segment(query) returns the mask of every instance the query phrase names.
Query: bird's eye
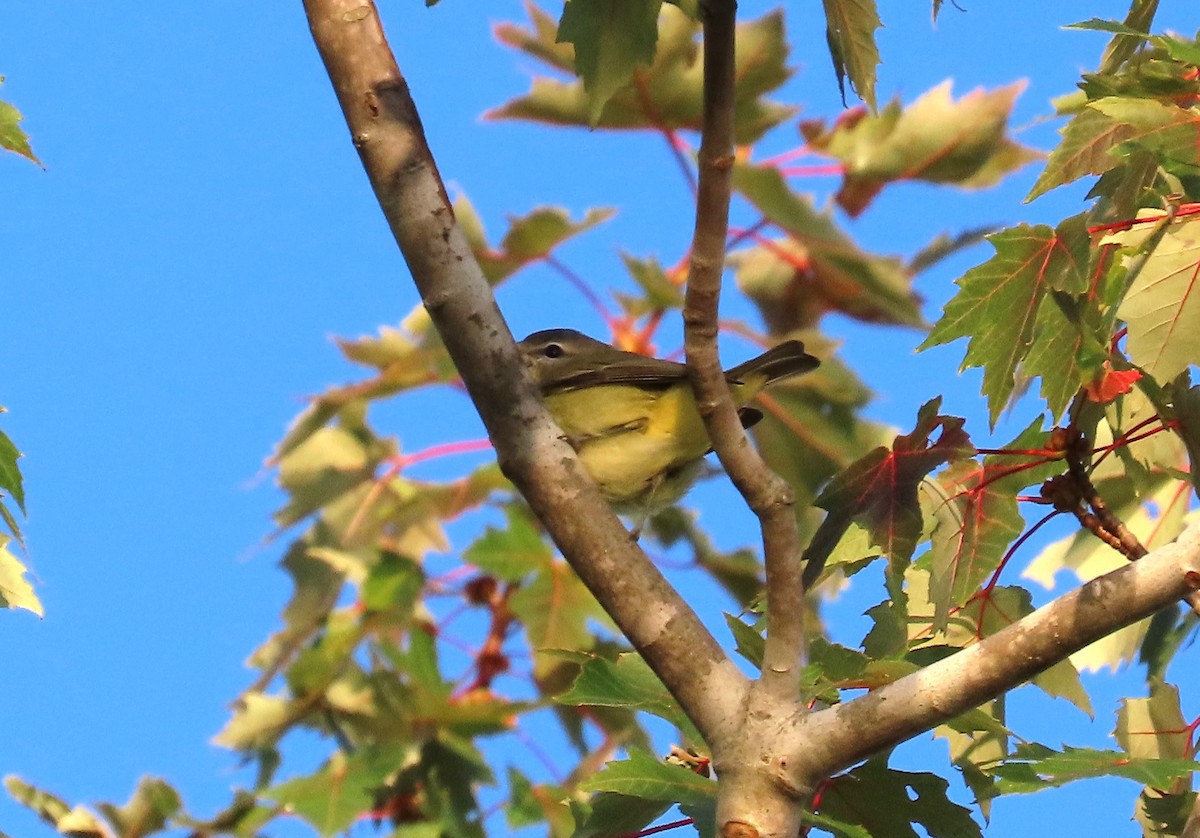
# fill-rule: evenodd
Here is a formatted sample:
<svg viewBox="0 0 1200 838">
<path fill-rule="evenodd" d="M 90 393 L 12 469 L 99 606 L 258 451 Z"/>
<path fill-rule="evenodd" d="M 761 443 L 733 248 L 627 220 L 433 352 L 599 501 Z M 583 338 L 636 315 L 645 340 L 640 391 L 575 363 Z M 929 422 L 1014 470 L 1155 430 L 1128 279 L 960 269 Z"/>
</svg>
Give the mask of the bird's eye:
<svg viewBox="0 0 1200 838">
<path fill-rule="evenodd" d="M 553 359 L 559 358 L 564 354 L 564 350 L 561 345 L 554 343 L 550 343 L 543 348 L 543 354 L 547 357 Z"/>
</svg>

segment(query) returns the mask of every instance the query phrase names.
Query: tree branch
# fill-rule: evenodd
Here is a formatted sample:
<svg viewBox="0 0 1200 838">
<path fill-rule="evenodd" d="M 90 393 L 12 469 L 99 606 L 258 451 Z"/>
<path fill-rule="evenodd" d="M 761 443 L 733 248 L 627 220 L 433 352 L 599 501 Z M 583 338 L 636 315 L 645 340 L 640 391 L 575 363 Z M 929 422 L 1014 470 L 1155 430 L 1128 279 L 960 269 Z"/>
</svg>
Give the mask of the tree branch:
<svg viewBox="0 0 1200 838">
<path fill-rule="evenodd" d="M 768 621 L 761 680 L 753 688 L 765 700 L 793 703 L 800 697 L 798 673 L 803 647 L 804 600 L 801 573 L 801 545 L 794 515 L 794 495 L 788 483 L 772 472 L 747 440 L 722 371 L 717 345 L 719 300 L 725 259 L 734 147 L 736 67 L 735 60 L 736 3 L 725 0 L 701 3 L 704 21 L 704 111 L 700 149 L 697 212 L 684 312 L 687 360 L 699 409 L 718 457 L 729 476 L 759 518 L 763 535 Z"/>
<path fill-rule="evenodd" d="M 1153 551 L 1144 558 L 1091 581 L 972 646 L 869 694 L 800 719 L 787 748 L 793 755 L 792 766 L 807 782 L 832 775 L 875 753 L 906 740 L 1015 687 L 1069 655 L 1120 628 L 1152 614 L 1200 587 L 1200 524 L 1194 522 L 1176 541 Z"/>
<path fill-rule="evenodd" d="M 543 407 L 489 288 L 454 217 L 407 85 L 388 46 L 376 8 L 370 0 L 304 0 L 309 23 L 372 187 L 431 317 L 457 367 L 495 447 L 502 470 L 522 492 L 569 563 L 662 680 L 714 749 L 740 714 L 748 682 L 686 603 L 671 587 L 616 519 Z"/>
</svg>

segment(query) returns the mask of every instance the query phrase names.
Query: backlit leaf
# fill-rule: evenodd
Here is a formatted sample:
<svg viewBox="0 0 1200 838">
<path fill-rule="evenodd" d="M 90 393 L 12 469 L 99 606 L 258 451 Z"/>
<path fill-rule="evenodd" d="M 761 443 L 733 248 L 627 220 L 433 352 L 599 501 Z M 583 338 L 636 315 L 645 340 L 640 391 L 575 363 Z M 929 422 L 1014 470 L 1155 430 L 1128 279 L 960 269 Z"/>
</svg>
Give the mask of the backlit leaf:
<svg viewBox="0 0 1200 838">
<path fill-rule="evenodd" d="M 1076 220 L 1067 220 L 1056 231 L 1044 225 L 1014 227 L 987 237 L 996 251 L 991 259 L 968 272 L 956 282 L 960 289 L 945 307 L 942 316 L 920 348 L 924 349 L 964 337 L 970 338 L 962 367 L 982 367 L 984 371 L 983 393 L 988 397 L 990 420 L 994 423 L 1014 392 L 1017 369 L 1038 335 L 1035 327 L 1041 305 L 1055 305 L 1045 299 L 1051 290 L 1080 293 L 1087 289 L 1088 241 Z"/>
<path fill-rule="evenodd" d="M 564 82 L 551 77 L 535 77 L 531 92 L 485 114 L 490 119 L 524 119 L 553 124 L 656 131 L 686 129 L 699 130 L 702 112 L 702 74 L 697 23 L 673 5 L 664 5 L 660 14 L 657 47 L 652 65 L 638 71 L 638 84 L 621 87 L 610 98 L 595 122 L 592 118 L 592 102 L 581 81 Z M 792 74 L 786 63 L 788 51 L 781 13 L 771 13 L 761 18 L 740 23 L 737 28 L 735 134 L 737 143 L 751 143 L 792 115 L 795 110 L 766 100 L 766 94 L 782 85 Z M 531 28 L 508 24 L 496 26 L 496 38 L 559 71 L 574 69 L 568 48 L 555 42 L 556 28 L 552 19 L 538 8 L 530 6 Z"/>
<path fill-rule="evenodd" d="M 19 111 L 7 102 L 0 101 L 0 147 L 25 157 L 40 166 L 41 162 L 32 151 L 28 135 L 21 129 L 20 124 L 23 118 Z M 0 75 L 0 84 L 4 82 L 4 77 Z"/>
<path fill-rule="evenodd" d="M 992 770 L 999 779 L 998 788 L 1004 793 L 1028 793 L 1078 780 L 1106 776 L 1122 777 L 1159 788 L 1168 787 L 1175 779 L 1200 769 L 1200 763 L 1181 759 L 1137 759 L 1119 751 L 1066 747 L 1061 752 L 1035 744 L 1023 744 L 1018 746 L 1013 756 L 1004 764 Z"/>
<path fill-rule="evenodd" d="M 17 462 L 22 456 L 20 452 L 4 432 L 0 430 L 0 500 L 4 492 L 8 493 L 16 502 L 21 511 L 25 512 L 25 498 L 22 478 Z"/>
<path fill-rule="evenodd" d="M 1023 82 L 990 92 L 978 89 L 955 101 L 952 97 L 949 80 L 932 89 L 905 108 L 896 100 L 874 115 L 860 109 L 845 114 L 827 128 L 821 120 L 802 121 L 801 130 L 811 149 L 841 161 L 844 172 L 843 184 L 836 197 L 840 205 L 853 216 L 860 214 L 887 183 L 903 180 L 919 180 L 977 189 L 993 185 L 1006 175 L 1041 156 L 1008 138 L 1006 131 L 1013 104 L 1025 86 Z"/>
<path fill-rule="evenodd" d="M 1063 470 L 1063 466 L 1053 452 L 1044 456 L 990 454 L 980 463 L 970 460 L 953 463 L 937 477 L 941 498 L 931 539 L 930 597 L 935 606 L 934 626 L 942 628 L 951 609 L 966 602 L 999 565 L 1008 547 L 1020 534 L 1025 524 L 1014 496 L 1017 492 Z M 1041 430 L 1042 419 L 1037 419 L 1000 450 L 1035 451 L 1047 447 L 1048 432 Z"/>
<path fill-rule="evenodd" d="M 1200 330 L 1194 326 L 1200 322 L 1200 217 L 1191 216 L 1168 224 L 1160 235 L 1155 235 L 1158 225 L 1152 223 L 1137 225 L 1129 230 L 1111 234 L 1101 239 L 1101 244 L 1113 243 L 1134 250 L 1142 246 L 1152 246 L 1119 309 L 1118 316 L 1127 323 L 1129 331 L 1127 349 L 1131 360 L 1159 381 L 1170 381 L 1190 365 L 1200 363 Z M 1163 218 L 1161 212 L 1148 211 L 1142 218 Z"/>
<path fill-rule="evenodd" d="M 311 775 L 293 779 L 267 789 L 264 796 L 281 804 L 314 827 L 320 836 L 331 836 L 345 830 L 362 815 L 375 807 L 376 793 L 388 776 L 403 764 L 407 753 L 405 746 L 364 748 L 348 756 L 340 751 L 336 752 L 319 771 Z"/>
<path fill-rule="evenodd" d="M 0 534 L 0 607 L 21 608 L 32 612 L 40 617 L 44 615 L 43 607 L 32 586 L 25 577 L 27 569 L 7 547 L 11 540 L 6 536 Z"/>
<path fill-rule="evenodd" d="M 872 542 L 895 562 L 908 562 L 922 532 L 923 522 L 917 494 L 918 486 L 930 472 L 943 463 L 974 454 L 974 449 L 962 428 L 963 420 L 938 414 L 940 398 L 925 404 L 919 411 L 916 428 L 910 434 L 896 436 L 890 448 L 878 447 L 837 476 L 817 499 L 815 504 L 824 509 L 854 516 L 855 520 L 870 531 Z"/>
<path fill-rule="evenodd" d="M 774 335 L 811 327 L 827 312 L 841 312 L 862 321 L 917 326 L 925 325 L 920 310 L 920 298 L 912 291 L 912 274 L 899 258 L 871 254 L 858 247 L 833 220 L 830 214 L 816 211 L 809 197 L 792 191 L 777 168 L 741 163 L 734 166 L 733 186 L 771 222 L 789 235 L 787 239 L 765 240 L 756 247 L 735 252 L 730 257 L 730 263 L 737 271 L 738 286 L 755 301 Z"/>
<path fill-rule="evenodd" d="M 645 798 L 683 803 L 702 803 L 716 796 L 716 781 L 704 777 L 685 767 L 664 762 L 642 751 L 634 749 L 630 751 L 627 759 L 608 763 L 598 772 L 583 782 L 580 787 L 589 791 L 605 791 Z"/>
<path fill-rule="evenodd" d="M 4 776 L 4 786 L 7 792 L 20 804 L 32 810 L 44 821 L 52 826 L 62 834 L 78 838 L 113 838 L 113 834 L 98 817 L 82 805 L 72 808 L 62 799 L 50 793 L 26 783 L 18 777 L 12 774 Z"/>
<path fill-rule="evenodd" d="M 1130 144 L 1154 151 L 1162 162 L 1178 161 L 1185 164 L 1196 160 L 1195 137 L 1200 117 L 1188 110 L 1152 99 L 1110 96 L 1088 102 L 1062 130 L 1063 140 L 1049 156 L 1046 167 L 1026 199 L 1031 200 L 1057 186 L 1071 182 L 1085 175 L 1099 175 L 1120 166 L 1129 152 L 1120 150 Z"/>
<path fill-rule="evenodd" d="M 849 80 L 853 90 L 873 110 L 876 104 L 876 72 L 880 59 L 875 39 L 875 31 L 882 26 L 874 0 L 823 0 L 826 18 L 826 37 L 842 97 L 845 101 L 845 80 Z"/>
<path fill-rule="evenodd" d="M 177 790 L 159 778 L 143 777 L 129 800 L 124 806 L 119 807 L 108 804 L 100 804 L 100 810 L 122 838 L 134 838 L 163 830 L 182 809 L 182 802 Z"/>
<path fill-rule="evenodd" d="M 615 215 L 615 210 L 608 208 L 594 208 L 587 211 L 581 220 L 573 222 L 567 210 L 548 206 L 537 207 L 523 216 L 508 216 L 508 228 L 497 246 L 490 245 L 480 219 L 467 198 L 461 194 L 454 202 L 455 214 L 462 225 L 473 253 L 485 276 L 491 284 L 496 285 L 526 266 L 548 257 L 557 246 L 604 223 Z"/>
<path fill-rule="evenodd" d="M 546 651 L 555 649 L 584 650 L 592 649 L 595 639 L 588 627 L 589 620 L 601 619 L 603 613 L 598 604 L 565 562 L 555 561 L 545 566 L 532 581 L 519 589 L 510 601 L 511 610 L 523 622 L 529 641 L 535 652 L 534 663 L 535 676 L 541 678 L 548 674 L 561 663 Z"/>
<path fill-rule="evenodd" d="M 1123 698 L 1117 717 L 1117 724 L 1114 736 L 1123 749 L 1134 759 L 1154 759 L 1181 760 L 1189 757 L 1191 733 L 1181 711 L 1179 688 L 1169 684 L 1157 684 L 1152 690 L 1149 698 Z"/>
</svg>

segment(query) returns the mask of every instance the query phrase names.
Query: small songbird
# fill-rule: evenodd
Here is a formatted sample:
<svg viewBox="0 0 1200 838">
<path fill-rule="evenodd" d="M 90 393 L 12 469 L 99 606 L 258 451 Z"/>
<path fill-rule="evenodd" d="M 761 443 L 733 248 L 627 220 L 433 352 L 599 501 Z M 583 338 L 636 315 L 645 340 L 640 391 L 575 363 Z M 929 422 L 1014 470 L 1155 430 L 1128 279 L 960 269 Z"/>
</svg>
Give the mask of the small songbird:
<svg viewBox="0 0 1200 838">
<path fill-rule="evenodd" d="M 570 329 L 551 329 L 533 333 L 518 344 L 548 409 L 605 497 L 619 513 L 637 516 L 642 519 L 678 501 L 703 471 L 704 456 L 713 449 L 699 413 L 684 364 L 624 351 Z M 744 427 L 749 427 L 762 418 L 762 413 L 746 405 L 766 386 L 816 368 L 820 361 L 805 352 L 802 342 L 790 340 L 724 372 Z"/>
</svg>

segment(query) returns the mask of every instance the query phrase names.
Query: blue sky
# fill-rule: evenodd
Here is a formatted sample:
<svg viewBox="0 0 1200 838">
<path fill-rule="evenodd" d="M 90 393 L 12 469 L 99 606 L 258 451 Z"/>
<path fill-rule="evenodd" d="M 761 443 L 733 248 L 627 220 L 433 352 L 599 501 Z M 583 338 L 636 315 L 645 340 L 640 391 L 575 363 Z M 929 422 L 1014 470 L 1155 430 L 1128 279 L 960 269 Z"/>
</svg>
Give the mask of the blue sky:
<svg viewBox="0 0 1200 838">
<path fill-rule="evenodd" d="M 291 586 L 275 566 L 280 546 L 264 543 L 279 497 L 261 464 L 306 397 L 355 375 L 327 338 L 369 333 L 404 316 L 418 300 L 365 181 L 296 2 L 162 4 L 64 1 L 9 5 L 0 12 L 0 96 L 22 110 L 45 172 L 11 155 L 0 157 L 0 403 L 9 409 L 2 426 L 25 452 L 30 556 L 47 617 L 0 612 L 6 670 L 0 701 L 0 773 L 15 772 L 72 800 L 124 799 L 143 773 L 177 782 L 195 812 L 208 813 L 227 800 L 237 760 L 207 742 L 226 720 L 228 702 L 252 679 L 241 661 L 275 625 Z M 480 113 L 525 90 L 535 66 L 492 41 L 491 23 L 524 17 L 519 2 L 389 0 L 384 18 L 445 178 L 471 198 L 495 237 L 505 218 L 548 202 L 581 214 L 588 206 L 615 205 L 622 211 L 601 233 L 568 245 L 563 260 L 599 288 L 621 272 L 617 248 L 675 262 L 692 231 L 687 192 L 658 137 L 557 130 L 479 120 Z M 972 2 L 964 12 L 947 3 L 935 27 L 924 4 L 882 4 L 880 99 L 914 97 L 950 76 L 957 92 L 1030 78 L 1013 120 L 1024 143 L 1049 149 L 1055 134 L 1048 103 L 1097 62 L 1104 36 L 1057 29 L 1079 19 L 1122 16 L 1121 2 L 1059 0 L 1022 5 Z M 968 194 L 912 184 L 889 192 L 851 230 L 869 248 L 909 255 L 943 229 L 1057 219 L 1078 211 L 1085 188 L 1061 189 L 1030 206 L 1019 203 L 1038 172 L 1033 165 L 999 189 Z M 962 346 L 914 355 L 921 336 L 912 330 L 867 330 L 832 321 L 828 329 L 847 340 L 843 353 L 879 395 L 870 415 L 909 428 L 917 406 L 936 392 L 981 435 L 987 425 L 976 374 L 955 377 Z M 1110 834 L 1129 817 L 1136 787 L 1116 782 L 997 803 L 989 836 L 1025 835 L 1027 822 Z M 500 300 L 518 336 L 546 326 L 571 325 L 602 336 L 602 325 L 574 290 L 536 268 L 509 283 Z M 841 108 L 813 3 L 787 7 L 797 73 L 780 97 L 803 104 L 805 117 L 833 117 Z M 481 435 L 478 422 L 458 394 L 432 394 L 384 412 L 408 450 Z M 1101 743 L 1114 722 L 1102 697 L 1094 726 L 1069 707 L 1019 695 L 1046 742 Z M 987 254 L 981 247 L 920 278 L 934 318 L 958 273 Z M 5 797 L 0 800 L 0 829 L 15 837 L 50 834 Z M 1200 23 L 1193 0 L 1164 0 L 1159 24 L 1193 32 Z M 784 130 L 764 151 L 791 148 L 799 138 Z M 1088 682 L 1113 695 L 1120 685 L 1103 676 Z M 772 6 L 747 0 L 741 14 L 756 16 Z M 733 544 L 751 540 L 743 528 L 726 536 Z M 731 361 L 749 351 L 733 344 Z"/>
</svg>

